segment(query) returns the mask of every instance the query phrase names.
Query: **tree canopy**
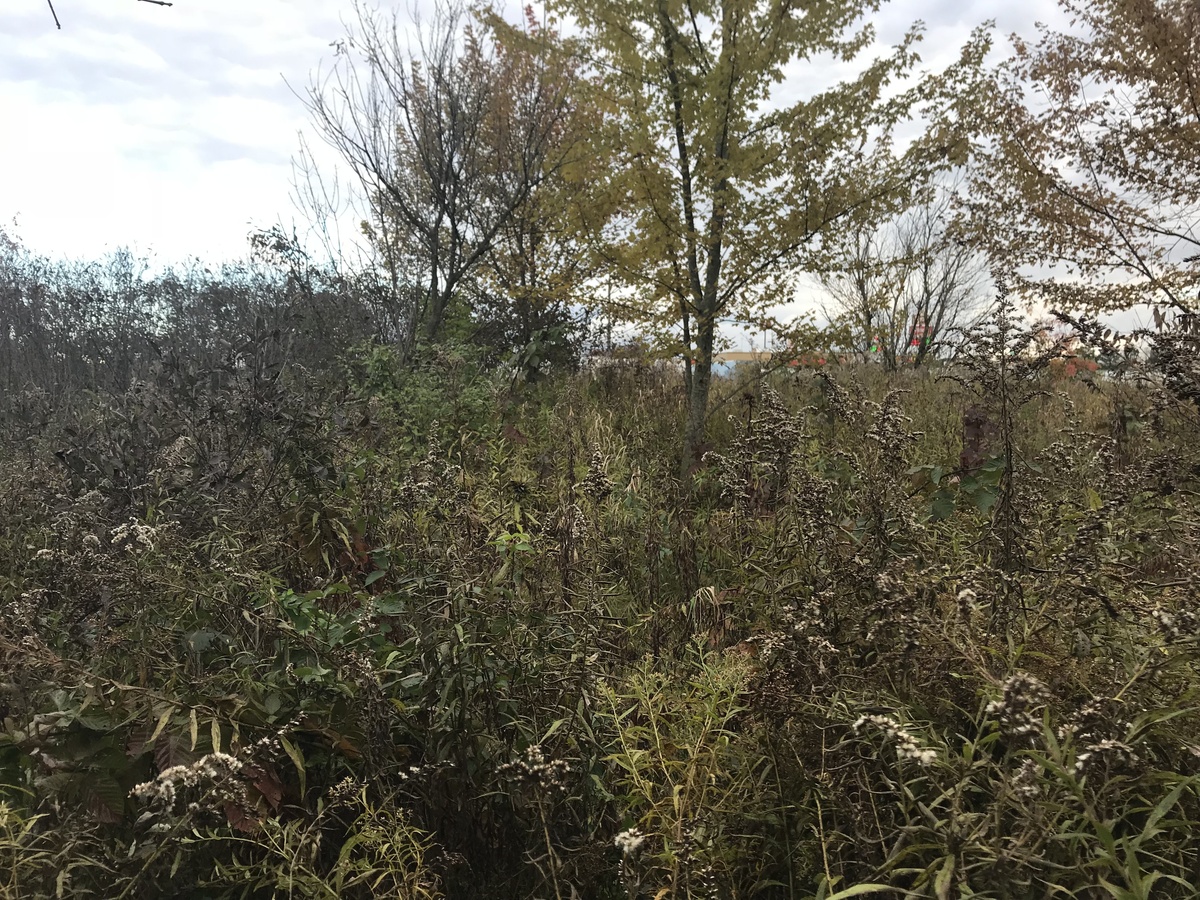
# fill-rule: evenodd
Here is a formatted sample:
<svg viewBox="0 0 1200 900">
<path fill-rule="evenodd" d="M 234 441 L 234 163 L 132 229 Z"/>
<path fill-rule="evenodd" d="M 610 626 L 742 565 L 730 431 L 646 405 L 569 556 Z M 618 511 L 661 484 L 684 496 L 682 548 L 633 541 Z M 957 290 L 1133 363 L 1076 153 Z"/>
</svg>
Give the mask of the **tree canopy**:
<svg viewBox="0 0 1200 900">
<path fill-rule="evenodd" d="M 856 229 L 842 237 L 835 267 L 821 275 L 821 284 L 834 303 L 827 311 L 834 323 L 847 327 L 850 348 L 894 371 L 907 363 L 918 368 L 936 357 L 952 338 L 977 321 L 985 307 L 986 259 L 947 224 L 955 197 L 955 183 L 934 185 L 928 201 L 916 204 L 881 226 Z"/>
<path fill-rule="evenodd" d="M 1039 39 L 1032 44 L 1013 36 L 1013 55 L 997 68 L 994 89 L 980 96 L 978 125 L 984 137 L 971 186 L 971 203 L 980 241 L 1026 295 L 1066 307 L 1112 310 L 1147 301 L 1183 310 L 1195 309 L 1195 293 L 1200 281 L 1200 114 L 1200 9 L 1192 0 L 1059 0 L 1075 25 L 1065 33 L 1041 26 Z"/>
<path fill-rule="evenodd" d="M 915 25 L 892 50 L 866 62 L 850 79 L 794 97 L 797 73 L 817 77 L 827 61 L 860 62 L 872 51 L 876 34 L 864 17 L 880 8 L 877 0 L 832 0 L 803 4 L 789 0 L 559 0 L 551 7 L 578 23 L 589 72 L 608 111 L 607 149 L 615 161 L 606 182 L 608 204 L 602 223 L 605 253 L 631 290 L 624 312 L 685 360 L 690 409 L 683 454 L 684 469 L 694 462 L 704 440 L 712 362 L 719 321 L 762 322 L 776 303 L 791 299 L 797 271 L 815 266 L 822 234 L 900 209 L 920 175 L 945 163 L 960 147 L 953 116 L 936 102 L 954 96 L 950 87 L 980 60 L 987 42 L 978 34 L 954 69 L 937 77 L 914 78 L 920 27 Z M 928 116 L 928 131 L 906 145 L 895 134 L 920 109 Z"/>
<path fill-rule="evenodd" d="M 528 235 L 530 223 L 554 204 L 538 201 L 544 185 L 558 175 L 578 150 L 579 136 L 569 78 L 548 65 L 539 49 L 552 35 L 538 35 L 533 22 L 523 41 L 501 45 L 492 29 L 482 28 L 461 6 L 439 6 L 428 23 L 417 23 L 417 37 L 411 38 L 405 22 L 361 7 L 330 73 L 315 78 L 306 95 L 309 108 L 321 136 L 349 163 L 367 198 L 370 216 L 364 227 L 398 290 L 408 301 L 406 321 L 398 340 L 407 349 L 419 334 L 429 341 L 441 337 L 447 315 L 484 272 L 529 281 L 529 246 L 522 247 L 525 272 L 512 275 L 514 228 Z"/>
</svg>

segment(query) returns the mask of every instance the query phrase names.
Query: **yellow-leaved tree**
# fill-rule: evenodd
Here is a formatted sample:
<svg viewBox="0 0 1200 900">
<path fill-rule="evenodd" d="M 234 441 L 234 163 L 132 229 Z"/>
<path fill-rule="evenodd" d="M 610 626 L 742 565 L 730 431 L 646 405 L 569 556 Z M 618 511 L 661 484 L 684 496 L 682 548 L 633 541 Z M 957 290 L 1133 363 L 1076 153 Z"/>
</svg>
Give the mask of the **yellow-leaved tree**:
<svg viewBox="0 0 1200 900">
<path fill-rule="evenodd" d="M 822 236 L 903 209 L 914 185 L 927 183 L 929 173 L 960 158 L 964 147 L 956 109 L 988 46 L 983 31 L 977 32 L 955 65 L 937 75 L 917 75 L 919 22 L 894 46 L 878 55 L 874 29 L 864 18 L 879 8 L 879 0 L 555 0 L 549 6 L 579 27 L 578 44 L 586 54 L 581 70 L 607 114 L 607 128 L 593 136 L 594 145 L 613 162 L 592 213 L 603 253 L 626 286 L 624 311 L 684 362 L 689 407 L 682 448 L 682 470 L 689 473 L 703 451 L 715 348 L 721 322 L 761 323 L 776 304 L 793 299 L 797 273 L 822 267 Z M 896 132 L 920 115 L 921 120 L 902 141 Z M 829 77 L 835 71 L 852 71 L 845 81 Z"/>
<path fill-rule="evenodd" d="M 1146 302 L 1160 310 L 1195 311 L 1200 278 L 1200 5 L 1190 0 L 1060 0 L 1059 5 L 1073 23 L 1067 33 L 1042 26 L 1034 44 L 1013 37 L 1014 54 L 997 69 L 995 89 L 981 94 L 977 112 L 986 139 L 977 159 L 971 193 L 976 233 L 997 264 L 1011 271 L 1012 283 L 1028 297 L 1068 309 L 1115 310 Z"/>
</svg>

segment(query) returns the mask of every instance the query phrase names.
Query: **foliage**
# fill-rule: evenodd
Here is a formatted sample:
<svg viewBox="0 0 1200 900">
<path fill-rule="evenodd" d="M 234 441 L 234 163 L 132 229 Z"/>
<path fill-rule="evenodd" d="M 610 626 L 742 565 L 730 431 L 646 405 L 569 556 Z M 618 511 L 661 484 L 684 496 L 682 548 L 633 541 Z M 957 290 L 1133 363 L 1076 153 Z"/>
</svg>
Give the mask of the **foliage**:
<svg viewBox="0 0 1200 900">
<path fill-rule="evenodd" d="M 1191 571 L 1200 549 L 1195 500 L 1197 422 L 1192 394 L 1123 377 L 1061 380 L 1049 366 L 1059 352 L 1002 311 L 955 367 L 891 375 L 871 366 L 774 372 L 711 431 L 716 447 L 685 492 L 676 480 L 673 416 L 685 403 L 679 375 L 644 363 L 525 384 L 478 367 L 468 351 L 444 350 L 416 371 L 382 348 L 356 348 L 341 366 L 342 393 L 273 350 L 288 339 L 262 333 L 223 378 L 183 361 L 118 396 L 48 399 L 41 431 L 6 436 L 0 544 L 0 777 L 0 846 L 7 896 L 616 897 L 838 897 L 887 890 L 914 896 L 1132 896 L 1192 896 L 1197 855 L 1197 607 Z"/>
<path fill-rule="evenodd" d="M 824 49 L 852 58 L 868 43 L 857 4 L 573 6 L 599 62 L 621 64 L 601 78 L 582 61 L 555 73 L 553 52 L 582 49 L 531 23 L 458 43 L 442 34 L 450 91 L 381 159 L 398 168 L 471 103 L 486 108 L 467 131 L 488 141 L 470 215 L 485 217 L 522 196 L 490 238 L 479 217 L 455 238 L 437 224 L 423 249 L 383 242 L 434 271 L 444 238 L 479 263 L 441 300 L 386 266 L 352 274 L 319 265 L 281 229 L 255 234 L 248 264 L 154 273 L 125 253 L 96 266 L 54 263 L 0 241 L 0 897 L 686 898 L 995 897 L 1195 897 L 1200 866 L 1200 595 L 1200 347 L 1188 315 L 1128 337 L 1065 315 L 1070 335 L 1020 320 L 1007 292 L 953 354 L 909 370 L 838 360 L 716 376 L 710 404 L 707 361 L 679 371 L 648 351 L 644 333 L 595 369 L 574 370 L 576 302 L 594 263 L 582 235 L 606 222 L 608 260 L 649 291 L 655 329 L 694 328 L 673 349 L 689 358 L 719 314 L 766 301 L 798 261 L 831 263 L 834 231 L 904 207 L 903 176 L 952 162 L 961 145 L 951 89 L 975 70 L 981 39 L 949 75 L 889 90 L 915 63 L 911 38 L 856 80 L 769 113 L 773 78 Z M 542 159 L 524 188 L 512 185 L 510 116 L 554 132 L 547 154 L 574 145 L 574 129 L 533 114 L 584 82 L 597 89 L 569 109 L 596 128 L 593 161 Z M 896 154 L 891 130 L 927 99 L 941 112 L 930 133 Z M 430 299 L 444 302 L 439 340 L 421 339 L 408 316 Z M 399 83 L 424 104 L 440 76 L 407 60 Z M 690 416 L 706 437 L 681 479 L 677 431 Z M 802 360 L 825 336 L 796 324 L 785 358 Z M 615 139 L 634 155 L 625 171 L 600 179 Z M 432 189 L 420 179 L 391 186 L 409 201 Z"/>
<path fill-rule="evenodd" d="M 1188 0 L 1146 0 L 1088 3 L 1061 0 L 1060 5 L 1076 26 L 1064 34 L 1044 27 L 1035 45 L 1014 37 L 1014 54 L 999 67 L 993 89 L 979 93 L 979 125 L 985 137 L 969 199 L 980 241 L 1030 299 L 1046 300 L 1063 309 L 1113 310 L 1147 302 L 1184 311 L 1193 310 L 1198 271 L 1197 238 L 1193 227 L 1198 203 L 1197 148 L 1200 132 L 1194 71 L 1200 44 L 1200 14 Z"/>
<path fill-rule="evenodd" d="M 413 22 L 416 37 L 407 36 L 408 23 L 356 4 L 356 20 L 336 46 L 337 57 L 328 75 L 315 75 L 305 100 L 317 130 L 351 168 L 370 210 L 362 228 L 376 254 L 398 312 L 395 341 L 405 359 L 412 356 L 416 340 L 440 340 L 456 307 L 471 305 L 478 314 L 496 305 L 518 322 L 519 344 L 527 343 L 536 329 L 562 322 L 559 291 L 570 290 L 589 274 L 587 255 L 574 243 L 561 210 L 587 167 L 580 143 L 588 118 L 570 91 L 570 75 L 549 64 L 545 46 L 555 35 L 539 27 L 530 10 L 522 35 L 494 20 L 480 29 L 459 3 L 437 4 L 428 23 Z M 491 302 L 476 304 L 473 293 Z"/>
<path fill-rule="evenodd" d="M 187 366 L 194 372 L 228 373 L 244 363 L 252 345 L 267 335 L 277 335 L 275 358 L 303 360 L 314 369 L 328 371 L 351 344 L 383 333 L 383 322 L 369 292 L 312 263 L 283 232 L 273 231 L 252 235 L 253 258 L 210 269 L 194 265 L 154 268 L 123 249 L 93 263 L 53 260 L 33 253 L 0 232 L 0 383 L 5 393 L 23 395 L 28 428 L 43 424 L 44 401 L 62 402 L 64 396 L 87 392 L 121 394 L 137 381 L 153 381 L 164 367 Z"/>
<path fill-rule="evenodd" d="M 892 371 L 904 365 L 919 367 L 947 354 L 957 338 L 980 318 L 985 304 L 981 296 L 985 278 L 983 258 L 947 227 L 945 220 L 952 206 L 953 185 L 935 186 L 928 201 L 913 206 L 880 228 L 860 228 L 845 238 L 842 259 L 821 277 L 822 286 L 834 303 L 833 317 L 850 327 L 850 347 L 863 359 L 877 359 Z"/>
<path fill-rule="evenodd" d="M 683 447 L 684 472 L 697 461 L 705 437 L 712 364 L 720 320 L 762 325 L 770 308 L 790 295 L 797 269 L 815 265 L 810 246 L 853 219 L 867 220 L 902 207 L 914 180 L 940 165 L 956 145 L 951 116 L 932 102 L 977 62 L 985 42 L 974 40 L 952 70 L 891 92 L 891 86 L 913 74 L 919 29 L 914 28 L 891 53 L 866 63 L 855 77 L 781 106 L 775 88 L 797 64 L 813 67 L 827 55 L 857 63 L 874 39 L 874 29 L 860 19 L 879 8 L 876 2 L 835 2 L 804 6 L 735 0 L 716 2 L 567 2 L 554 6 L 579 24 L 583 49 L 594 68 L 610 126 L 600 146 L 615 159 L 604 189 L 606 204 L 589 212 L 615 273 L 639 299 L 621 308 L 645 332 L 655 333 L 666 352 L 684 361 L 690 401 Z M 924 105 L 937 126 L 901 153 L 894 144 L 894 130 Z"/>
</svg>

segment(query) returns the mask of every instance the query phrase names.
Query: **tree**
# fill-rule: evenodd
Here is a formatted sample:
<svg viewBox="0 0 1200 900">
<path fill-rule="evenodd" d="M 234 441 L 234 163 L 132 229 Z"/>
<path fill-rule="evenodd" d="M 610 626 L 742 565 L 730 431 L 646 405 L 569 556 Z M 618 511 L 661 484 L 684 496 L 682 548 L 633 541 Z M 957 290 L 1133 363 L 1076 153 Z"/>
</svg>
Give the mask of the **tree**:
<svg viewBox="0 0 1200 900">
<path fill-rule="evenodd" d="M 917 63 L 915 27 L 891 53 L 868 63 L 857 76 L 784 106 L 774 94 L 801 61 L 816 70 L 826 54 L 851 63 L 872 44 L 874 32 L 860 17 L 878 8 L 878 0 L 590 0 L 558 0 L 552 6 L 578 23 L 612 121 L 606 151 L 619 160 L 608 182 L 612 216 L 604 226 L 606 256 L 638 296 L 625 307 L 684 361 L 689 406 L 681 456 L 685 473 L 695 464 L 705 437 L 714 349 L 721 320 L 763 321 L 772 305 L 789 298 L 798 267 L 815 267 L 822 234 L 898 210 L 917 175 L 942 164 L 959 144 L 949 116 L 935 116 L 928 133 L 900 153 L 893 133 L 924 101 L 945 95 L 954 77 L 946 75 L 900 86 Z M 986 42 L 977 36 L 957 69 L 977 64 Z"/>
<path fill-rule="evenodd" d="M 845 236 L 836 267 L 821 276 L 821 283 L 834 302 L 840 316 L 850 328 L 854 348 L 861 353 L 876 355 L 890 372 L 907 363 L 917 369 L 934 356 L 952 334 L 976 321 L 986 298 L 987 271 L 982 256 L 946 225 L 953 198 L 953 187 L 935 188 L 930 199 L 909 209 L 880 227 L 858 229 Z"/>
<path fill-rule="evenodd" d="M 1011 276 L 1014 287 L 1064 309 L 1115 310 L 1146 301 L 1184 311 L 1195 309 L 1195 292 L 1200 283 L 1200 236 L 1196 229 L 1200 205 L 1200 7 L 1192 0 L 1060 0 L 1060 7 L 1074 22 L 1072 34 L 1041 27 L 1039 40 L 1031 45 L 1013 36 L 1014 56 L 997 68 L 993 90 L 980 94 L 979 125 L 987 137 L 977 154 L 971 207 L 978 241 Z"/>
<path fill-rule="evenodd" d="M 571 181 L 556 178 L 553 183 L 543 183 L 500 232 L 473 286 L 474 340 L 503 352 L 538 344 L 542 346 L 541 358 L 559 363 L 578 357 L 580 344 L 585 340 L 590 309 L 585 292 L 589 282 L 598 270 L 596 259 L 577 230 L 573 211 L 582 200 L 586 189 Z"/>
<path fill-rule="evenodd" d="M 156 310 L 148 300 L 152 285 L 145 277 L 148 264 L 122 248 L 93 263 L 55 261 L 36 256 L 0 229 L 0 393 L 38 386 L 57 397 L 82 388 L 104 393 L 124 391 L 134 379 L 145 374 L 144 364 L 152 352 Z"/>
<path fill-rule="evenodd" d="M 560 116 L 551 139 L 557 151 L 571 151 L 568 155 L 552 154 L 555 166 L 500 229 L 475 282 L 476 337 L 498 349 L 526 348 L 536 341 L 553 353 L 577 356 L 578 345 L 586 335 L 586 319 L 591 312 L 586 292 L 602 266 L 589 245 L 578 211 L 592 204 L 592 188 L 608 168 L 608 160 L 589 146 L 590 137 L 600 125 L 599 110 L 582 102 L 578 92 L 570 90 L 570 82 L 580 77 L 577 64 L 565 53 L 548 54 L 552 46 L 561 43 L 558 33 L 543 26 L 527 6 L 523 26 L 512 25 L 491 12 L 485 20 L 496 41 L 506 82 L 496 87 L 506 103 L 519 104 L 536 95 L 539 84 L 549 76 L 545 68 L 550 65 L 568 104 L 564 115 Z"/>
<path fill-rule="evenodd" d="M 414 44 L 396 14 L 388 20 L 357 5 L 357 24 L 338 46 L 337 62 L 329 76 L 315 78 L 307 93 L 307 105 L 319 132 L 352 168 L 369 202 L 371 215 L 365 229 L 390 270 L 397 296 L 406 296 L 405 284 L 420 285 L 401 341 L 406 352 L 419 332 L 432 341 L 441 335 L 449 308 L 461 297 L 465 281 L 479 271 L 504 231 L 521 214 L 538 187 L 566 164 L 573 149 L 562 141 L 571 109 L 566 79 L 535 58 L 500 47 L 494 36 L 479 33 L 459 6 L 439 5 Z"/>
</svg>

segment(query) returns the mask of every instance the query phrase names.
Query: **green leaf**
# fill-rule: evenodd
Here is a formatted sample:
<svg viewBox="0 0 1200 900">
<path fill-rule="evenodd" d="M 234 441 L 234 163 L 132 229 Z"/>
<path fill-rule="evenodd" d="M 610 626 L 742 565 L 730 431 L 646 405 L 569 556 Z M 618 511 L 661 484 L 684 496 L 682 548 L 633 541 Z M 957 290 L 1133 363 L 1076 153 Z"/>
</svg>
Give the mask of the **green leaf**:
<svg viewBox="0 0 1200 900">
<path fill-rule="evenodd" d="M 217 636 L 217 632 L 209 630 L 199 630 L 186 634 L 184 637 L 185 643 L 195 652 L 201 652 L 208 649 L 212 644 Z"/>
<path fill-rule="evenodd" d="M 934 880 L 934 889 L 938 900 L 948 900 L 953 881 L 956 860 L 953 855 L 947 855 Z"/>
<path fill-rule="evenodd" d="M 1115 900 L 1137 900 L 1134 894 L 1127 889 L 1114 884 L 1104 879 L 1100 879 L 1101 886 L 1110 893 Z"/>
<path fill-rule="evenodd" d="M 999 493 L 994 491 L 981 491 L 974 499 L 975 507 L 982 513 L 988 513 L 997 502 L 999 498 Z"/>
<path fill-rule="evenodd" d="M 887 891 L 897 892 L 898 889 L 889 885 L 874 883 L 862 883 L 827 896 L 824 900 L 842 900 L 846 898 L 854 897 L 872 893 Z"/>
<path fill-rule="evenodd" d="M 940 492 L 931 503 L 930 509 L 932 518 L 937 521 L 943 521 L 952 517 L 955 511 L 955 501 L 953 496 L 948 493 Z"/>
<path fill-rule="evenodd" d="M 1177 803 L 1181 794 L 1191 783 L 1192 779 L 1186 779 L 1177 784 L 1167 795 L 1163 797 L 1155 807 L 1148 819 L 1141 833 L 1135 840 L 1135 846 L 1139 847 L 1145 841 L 1153 838 L 1159 831 L 1158 824 Z"/>
<path fill-rule="evenodd" d="M 151 735 L 144 743 L 150 744 L 157 740 L 159 736 L 163 731 L 170 719 L 174 711 L 173 707 L 167 709 L 161 714 Z"/>
<path fill-rule="evenodd" d="M 380 615 L 389 616 L 401 615 L 407 611 L 407 605 L 401 598 L 393 596 L 383 596 L 381 597 L 376 597 L 373 602 L 375 609 Z"/>
<path fill-rule="evenodd" d="M 304 759 L 300 749 L 285 737 L 280 736 L 279 740 L 281 746 L 292 762 L 297 772 L 300 783 L 300 794 L 303 798 L 306 792 L 306 769 Z"/>
</svg>

